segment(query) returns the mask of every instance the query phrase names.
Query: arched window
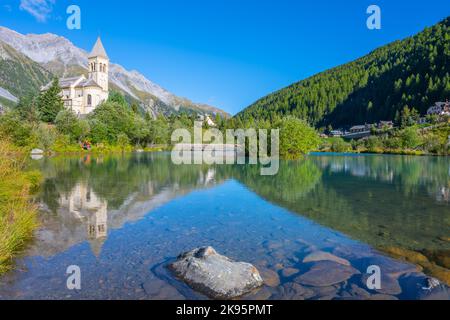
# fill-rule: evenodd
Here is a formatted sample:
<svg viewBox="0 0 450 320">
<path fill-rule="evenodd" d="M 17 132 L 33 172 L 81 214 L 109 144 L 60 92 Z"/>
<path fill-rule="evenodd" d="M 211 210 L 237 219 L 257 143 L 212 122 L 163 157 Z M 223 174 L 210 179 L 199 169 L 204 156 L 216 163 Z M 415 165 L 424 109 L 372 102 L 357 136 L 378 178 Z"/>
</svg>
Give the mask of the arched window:
<svg viewBox="0 0 450 320">
<path fill-rule="evenodd" d="M 88 94 L 87 99 L 87 105 L 90 106 L 92 105 L 92 98 L 91 94 Z"/>
</svg>

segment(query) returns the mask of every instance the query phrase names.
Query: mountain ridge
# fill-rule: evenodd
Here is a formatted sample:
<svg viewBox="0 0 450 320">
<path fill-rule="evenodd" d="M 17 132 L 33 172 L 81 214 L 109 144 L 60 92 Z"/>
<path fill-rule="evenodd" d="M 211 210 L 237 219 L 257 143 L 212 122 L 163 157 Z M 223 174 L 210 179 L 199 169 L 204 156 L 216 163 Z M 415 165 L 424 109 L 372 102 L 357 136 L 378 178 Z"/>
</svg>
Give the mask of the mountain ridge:
<svg viewBox="0 0 450 320">
<path fill-rule="evenodd" d="M 234 116 L 243 120 L 250 119 L 269 119 L 286 115 L 293 115 L 306 120 L 317 127 L 350 125 L 383 120 L 394 120 L 403 107 L 415 108 L 423 114 L 435 102 L 450 97 L 450 16 L 415 35 L 402 40 L 398 40 L 374 50 L 362 57 L 350 62 L 319 73 L 270 94 L 258 100 Z"/>
<path fill-rule="evenodd" d="M 87 73 L 88 57 L 88 52 L 76 46 L 69 40 L 64 37 L 52 33 L 38 34 L 22 34 L 3 26 L 0 26 L 0 40 L 31 59 L 59 77 L 67 77 Z M 113 89 L 117 89 L 126 95 L 128 99 L 134 102 L 139 102 L 142 108 L 146 111 L 151 113 L 155 116 L 159 113 L 169 114 L 184 111 L 188 112 L 220 114 L 225 117 L 229 117 L 229 114 L 218 108 L 201 103 L 195 103 L 188 99 L 177 96 L 148 79 L 136 70 L 128 70 L 119 64 L 115 63 L 110 63 L 110 81 Z"/>
<path fill-rule="evenodd" d="M 4 42 L 0 40 L 0 95 L 3 99 L 4 105 L 7 100 L 9 106 L 17 103 L 19 98 L 28 94 L 29 92 L 38 91 L 40 87 L 50 81 L 52 77 L 51 73 L 37 63 Z"/>
</svg>

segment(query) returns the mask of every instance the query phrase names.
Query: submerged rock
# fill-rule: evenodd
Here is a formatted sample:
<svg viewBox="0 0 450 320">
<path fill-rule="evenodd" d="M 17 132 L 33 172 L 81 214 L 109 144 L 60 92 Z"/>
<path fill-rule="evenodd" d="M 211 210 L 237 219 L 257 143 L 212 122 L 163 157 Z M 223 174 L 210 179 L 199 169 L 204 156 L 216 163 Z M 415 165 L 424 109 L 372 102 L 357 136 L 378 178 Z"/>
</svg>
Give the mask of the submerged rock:
<svg viewBox="0 0 450 320">
<path fill-rule="evenodd" d="M 372 256 L 359 259 L 352 261 L 352 265 L 356 268 L 360 270 L 361 272 L 366 273 L 367 268 L 374 265 L 380 267 L 382 274 L 389 276 L 396 279 L 405 274 L 410 273 L 417 272 L 418 270 L 417 266 L 406 262 L 400 261 L 395 260 L 391 258 L 382 256 Z"/>
<path fill-rule="evenodd" d="M 305 285 L 316 287 L 326 287 L 343 282 L 349 279 L 353 276 L 359 273 L 359 271 L 352 267 L 341 264 L 336 262 L 328 261 L 320 261 L 313 266 L 309 271 L 295 278 L 295 282 Z"/>
<path fill-rule="evenodd" d="M 278 294 L 276 298 L 288 300 L 306 300 L 310 299 L 316 295 L 316 293 L 311 289 L 300 285 L 294 282 L 290 282 L 283 285 L 278 288 Z"/>
<path fill-rule="evenodd" d="M 379 289 L 374 289 L 374 291 L 380 294 L 387 295 L 395 295 L 393 296 L 399 295 L 402 293 L 402 289 L 396 277 L 381 273 L 381 288 Z M 367 285 L 368 279 L 369 281 L 370 274 L 364 274 L 361 278 L 361 286 Z"/>
<path fill-rule="evenodd" d="M 350 262 L 348 260 L 338 257 L 335 255 L 322 251 L 315 251 L 304 258 L 303 263 L 313 262 L 322 261 L 332 261 L 343 265 L 350 266 Z"/>
<path fill-rule="evenodd" d="M 259 270 L 262 278 L 264 282 L 264 284 L 270 287 L 276 287 L 280 285 L 280 279 L 278 273 L 272 270 L 265 268 L 263 268 Z"/>
<path fill-rule="evenodd" d="M 286 269 L 282 269 L 282 276 L 287 278 L 297 274 L 300 272 L 298 269 L 294 268 L 284 268 Z"/>
<path fill-rule="evenodd" d="M 403 298 L 411 300 L 450 300 L 450 291 L 446 285 L 426 276 L 422 274 L 417 273 L 415 274 L 411 274 L 400 279 L 400 283 L 405 289 L 406 296 Z"/>
<path fill-rule="evenodd" d="M 243 262 L 236 262 L 226 257 L 219 254 L 211 247 L 205 247 L 190 251 L 179 256 L 176 262 L 168 266 L 175 274 L 178 277 L 194 289 L 214 299 L 229 299 L 242 296 L 263 285 L 263 280 L 259 272 L 253 265 Z"/>
</svg>

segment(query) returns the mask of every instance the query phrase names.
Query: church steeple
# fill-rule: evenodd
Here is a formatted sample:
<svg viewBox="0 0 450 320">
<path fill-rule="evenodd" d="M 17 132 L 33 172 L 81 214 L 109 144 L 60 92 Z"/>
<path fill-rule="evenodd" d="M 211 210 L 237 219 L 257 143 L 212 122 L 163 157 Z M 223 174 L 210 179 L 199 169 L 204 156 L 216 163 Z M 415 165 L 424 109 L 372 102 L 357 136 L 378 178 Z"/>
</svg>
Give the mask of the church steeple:
<svg viewBox="0 0 450 320">
<path fill-rule="evenodd" d="M 102 57 L 108 59 L 109 59 L 107 54 L 105 50 L 100 37 L 98 37 L 96 42 L 90 54 L 89 53 L 89 58 L 96 57 Z"/>
<path fill-rule="evenodd" d="M 105 49 L 99 36 L 91 52 L 88 57 L 89 61 L 88 69 L 89 71 L 89 78 L 94 80 L 106 93 L 109 89 L 109 78 L 108 74 L 109 70 L 109 59 Z"/>
</svg>

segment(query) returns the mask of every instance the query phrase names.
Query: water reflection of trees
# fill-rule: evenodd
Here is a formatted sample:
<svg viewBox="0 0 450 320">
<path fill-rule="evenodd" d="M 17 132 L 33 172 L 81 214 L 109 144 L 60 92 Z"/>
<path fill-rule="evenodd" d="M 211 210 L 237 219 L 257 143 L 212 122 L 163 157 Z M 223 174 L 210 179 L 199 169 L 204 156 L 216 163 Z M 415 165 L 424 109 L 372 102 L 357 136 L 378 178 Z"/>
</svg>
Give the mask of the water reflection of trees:
<svg viewBox="0 0 450 320">
<path fill-rule="evenodd" d="M 261 176 L 259 167 L 255 166 L 247 166 L 241 167 L 235 166 L 231 176 L 236 179 L 242 182 L 248 187 L 263 197 L 280 202 L 294 202 L 301 199 L 309 194 L 321 180 L 321 171 L 315 163 L 307 158 L 299 161 L 285 161 L 280 163 L 280 168 L 278 174 L 274 176 Z"/>
<path fill-rule="evenodd" d="M 326 226 L 377 247 L 386 246 L 399 246 L 417 250 L 448 247 L 448 243 L 439 242 L 439 238 L 447 234 L 450 221 L 448 202 L 449 171 L 449 162 L 447 158 L 392 157 L 377 156 L 318 156 L 297 163 L 283 164 L 277 177 L 260 178 L 248 168 L 246 172 L 235 175 L 238 179 L 258 194 L 272 202 Z M 293 171 L 293 168 L 305 168 L 299 170 Z"/>
</svg>

